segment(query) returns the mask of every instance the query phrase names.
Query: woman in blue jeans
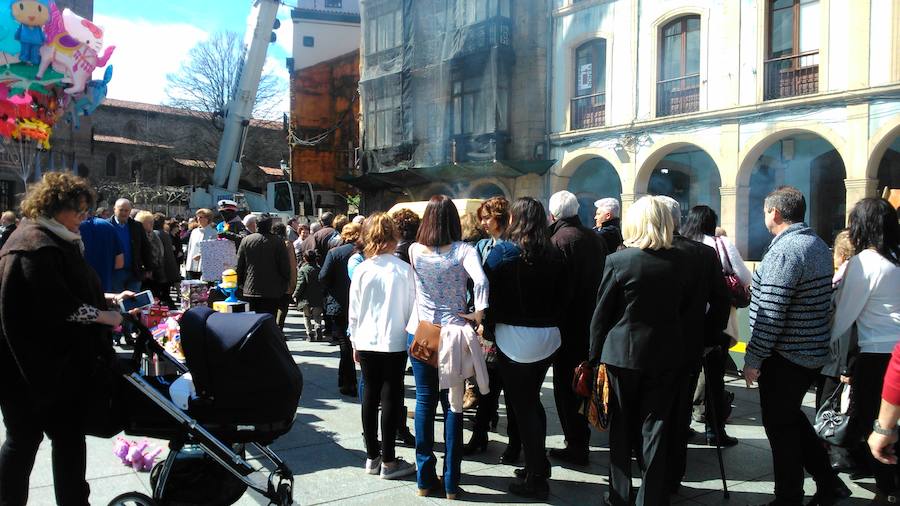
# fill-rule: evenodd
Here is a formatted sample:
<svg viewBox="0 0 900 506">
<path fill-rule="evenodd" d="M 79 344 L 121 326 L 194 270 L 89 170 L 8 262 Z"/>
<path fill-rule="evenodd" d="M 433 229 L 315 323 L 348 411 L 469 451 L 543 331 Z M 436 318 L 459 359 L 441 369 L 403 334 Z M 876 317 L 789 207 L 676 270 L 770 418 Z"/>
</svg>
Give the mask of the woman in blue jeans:
<svg viewBox="0 0 900 506">
<path fill-rule="evenodd" d="M 409 247 L 409 256 L 415 273 L 416 291 L 416 309 L 406 330 L 412 334 L 420 321 L 438 324 L 443 328 L 469 325 L 467 318 L 479 323 L 488 300 L 488 284 L 476 251 L 473 247 L 461 241 L 461 226 L 457 209 L 448 196 L 437 195 L 430 198 L 414 243 Z M 439 370 L 410 356 L 416 385 L 415 431 L 418 496 L 426 496 L 442 487 L 448 499 L 455 499 L 459 492 L 460 470 L 463 451 L 463 418 L 461 409 L 457 412 L 451 409 L 447 390 L 440 390 Z M 434 440 L 434 420 L 439 400 L 445 413 L 444 438 L 446 447 L 442 484 L 436 473 L 436 458 L 433 452 Z M 474 284 L 474 313 L 465 315 L 467 282 L 471 278 Z"/>
</svg>

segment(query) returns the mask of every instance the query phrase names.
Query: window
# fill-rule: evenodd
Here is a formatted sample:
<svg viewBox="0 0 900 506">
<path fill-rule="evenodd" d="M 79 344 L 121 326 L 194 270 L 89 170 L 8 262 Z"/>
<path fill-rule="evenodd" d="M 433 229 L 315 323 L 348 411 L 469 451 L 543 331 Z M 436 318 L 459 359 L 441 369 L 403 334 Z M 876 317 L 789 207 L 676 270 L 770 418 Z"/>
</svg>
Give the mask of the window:
<svg viewBox="0 0 900 506">
<path fill-rule="evenodd" d="M 575 55 L 574 78 L 573 82 L 575 86 L 571 103 L 571 129 L 577 129 L 590 128 L 603 125 L 605 121 L 605 78 L 606 56 L 606 41 L 602 39 L 596 39 L 585 43 L 576 49 Z"/>
<path fill-rule="evenodd" d="M 371 54 L 401 46 L 403 43 L 403 20 L 402 11 L 398 9 L 371 18 L 367 25 L 367 54 Z"/>
<path fill-rule="evenodd" d="M 499 15 L 503 17 L 509 17 L 509 13 L 510 7 L 509 0 L 451 0 L 451 4 L 455 6 L 454 22 L 454 26 L 458 28 L 482 22 Z"/>
<path fill-rule="evenodd" d="M 765 69 L 765 82 L 764 99 L 769 100 L 818 92 L 818 65 L 820 22 L 819 0 L 770 0 L 768 12 L 768 48 Z"/>
<path fill-rule="evenodd" d="M 376 81 L 369 86 L 366 94 L 365 103 L 366 110 L 365 119 L 366 143 L 368 149 L 375 149 L 389 147 L 399 143 L 401 132 L 401 86 L 397 77 L 393 76 Z"/>
<path fill-rule="evenodd" d="M 14 182 L 7 180 L 0 180 L 0 209 L 9 210 L 14 208 Z"/>
<path fill-rule="evenodd" d="M 311 48 L 315 46 L 315 38 L 312 36 L 303 36 L 302 42 L 304 47 L 307 47 Z"/>
<path fill-rule="evenodd" d="M 107 177 L 116 177 L 117 173 L 117 159 L 115 153 L 108 153 L 106 160 L 106 169 L 105 173 Z"/>
<path fill-rule="evenodd" d="M 326 8 L 337 9 L 341 9 L 342 7 L 342 0 L 324 0 L 324 7 Z"/>
<path fill-rule="evenodd" d="M 661 30 L 660 37 L 657 97 L 657 117 L 699 111 L 700 24 L 700 16 L 692 15 L 679 18 L 665 25 Z"/>
</svg>

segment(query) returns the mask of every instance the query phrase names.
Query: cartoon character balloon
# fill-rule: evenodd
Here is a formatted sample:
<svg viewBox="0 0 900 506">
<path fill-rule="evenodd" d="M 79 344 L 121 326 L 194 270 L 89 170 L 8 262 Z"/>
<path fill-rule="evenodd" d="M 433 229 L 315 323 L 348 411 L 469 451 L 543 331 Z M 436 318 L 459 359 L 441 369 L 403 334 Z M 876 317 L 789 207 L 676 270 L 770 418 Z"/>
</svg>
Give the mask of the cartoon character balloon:
<svg viewBox="0 0 900 506">
<path fill-rule="evenodd" d="M 14 19 L 20 24 L 14 38 L 21 43 L 20 60 L 38 66 L 41 62 L 40 50 L 45 40 L 42 28 L 50 18 L 50 6 L 47 0 L 11 0 L 10 5 Z"/>
<path fill-rule="evenodd" d="M 45 29 L 48 41 L 40 50 L 41 62 L 36 78 L 42 79 L 48 67 L 52 65 L 53 69 L 66 75 L 72 86 L 66 89 L 65 93 L 73 95 L 82 93 L 94 69 L 106 65 L 116 46 L 108 46 L 100 57 L 97 48 L 102 47 L 103 33 L 102 29 L 91 22 L 78 16 L 67 9 L 65 14 L 61 14 L 54 3 L 50 5 L 50 21 Z M 64 20 L 68 18 L 72 31 L 68 30 Z"/>
</svg>

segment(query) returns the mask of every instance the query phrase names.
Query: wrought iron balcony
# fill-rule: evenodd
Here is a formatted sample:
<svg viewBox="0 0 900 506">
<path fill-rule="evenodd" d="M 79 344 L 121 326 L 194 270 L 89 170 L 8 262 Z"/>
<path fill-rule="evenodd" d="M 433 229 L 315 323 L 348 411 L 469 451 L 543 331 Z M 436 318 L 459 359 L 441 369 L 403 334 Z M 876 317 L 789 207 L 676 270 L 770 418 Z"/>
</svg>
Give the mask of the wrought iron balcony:
<svg viewBox="0 0 900 506">
<path fill-rule="evenodd" d="M 688 76 L 660 81 L 657 83 L 657 117 L 695 112 L 699 111 L 699 74 L 696 74 Z"/>
<path fill-rule="evenodd" d="M 765 78 L 764 101 L 817 93 L 819 84 L 819 51 L 812 51 L 801 54 L 770 59 L 765 62 Z"/>
<path fill-rule="evenodd" d="M 605 125 L 605 93 L 597 93 L 595 94 L 577 97 L 571 99 L 571 129 L 575 130 L 599 127 Z"/>
</svg>

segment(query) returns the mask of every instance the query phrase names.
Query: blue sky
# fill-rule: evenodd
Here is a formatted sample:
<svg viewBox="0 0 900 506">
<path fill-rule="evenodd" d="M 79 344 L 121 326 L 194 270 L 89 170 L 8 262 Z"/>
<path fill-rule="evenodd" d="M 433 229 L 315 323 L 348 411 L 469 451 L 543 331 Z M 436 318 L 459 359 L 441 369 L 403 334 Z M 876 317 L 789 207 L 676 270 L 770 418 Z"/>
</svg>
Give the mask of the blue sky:
<svg viewBox="0 0 900 506">
<path fill-rule="evenodd" d="M 105 29 L 105 43 L 117 46 L 111 62 L 114 67 L 114 76 L 109 88 L 109 97 L 151 103 L 161 103 L 165 101 L 166 74 L 177 70 L 191 48 L 217 31 L 228 30 L 244 34 L 253 0 L 148 0 L 134 1 L 112 0 L 94 0 L 94 21 Z M 277 17 L 281 20 L 277 43 L 269 46 L 266 68 L 274 71 L 284 80 L 283 110 L 288 111 L 288 73 L 285 67 L 285 58 L 289 56 L 292 38 L 289 8 L 282 6 Z M 95 75 L 103 74 L 98 70 Z"/>
</svg>

